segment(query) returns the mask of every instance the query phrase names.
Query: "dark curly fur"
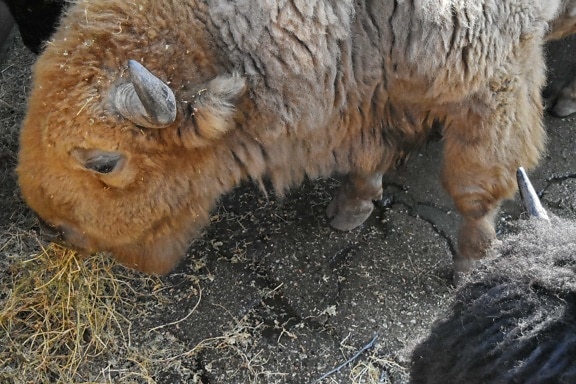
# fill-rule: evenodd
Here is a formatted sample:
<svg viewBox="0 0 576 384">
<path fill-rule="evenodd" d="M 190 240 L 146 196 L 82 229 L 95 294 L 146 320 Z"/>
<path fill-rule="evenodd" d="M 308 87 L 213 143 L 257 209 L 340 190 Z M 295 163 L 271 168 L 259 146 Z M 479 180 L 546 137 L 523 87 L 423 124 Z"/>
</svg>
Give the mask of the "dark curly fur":
<svg viewBox="0 0 576 384">
<path fill-rule="evenodd" d="M 498 248 L 500 258 L 485 261 L 480 270 L 470 277 L 466 285 L 459 289 L 457 296 L 449 311 L 436 322 L 426 340 L 417 346 L 412 354 L 411 378 L 413 383 L 468 383 L 576 383 L 576 225 L 553 217 L 552 224 L 531 221 L 520 224 L 518 233 L 506 239 Z"/>
</svg>

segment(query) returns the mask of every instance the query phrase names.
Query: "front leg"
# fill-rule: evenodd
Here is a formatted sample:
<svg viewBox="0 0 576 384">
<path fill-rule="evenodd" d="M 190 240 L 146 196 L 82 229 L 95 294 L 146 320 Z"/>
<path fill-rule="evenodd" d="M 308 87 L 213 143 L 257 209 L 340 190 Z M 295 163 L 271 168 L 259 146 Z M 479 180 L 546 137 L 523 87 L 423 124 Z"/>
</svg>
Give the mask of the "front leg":
<svg viewBox="0 0 576 384">
<path fill-rule="evenodd" d="M 496 239 L 496 234 L 494 226 L 494 218 L 498 209 L 493 209 L 479 219 L 464 217 L 459 230 L 458 239 L 458 252 L 454 258 L 454 278 L 456 283 L 467 273 L 474 268 L 475 262 L 480 258 L 486 255 L 487 251 L 492 245 Z"/>
<path fill-rule="evenodd" d="M 518 121 L 509 128 L 501 125 L 490 125 L 486 121 L 466 126 L 463 124 L 458 128 L 454 125 L 448 128 L 444 136 L 444 155 L 442 173 L 443 186 L 452 198 L 458 211 L 463 217 L 459 232 L 457 253 L 454 257 L 455 283 L 474 266 L 475 261 L 485 257 L 496 237 L 494 226 L 494 220 L 501 201 L 512 197 L 516 191 L 515 171 L 520 164 L 531 168 L 537 161 L 543 147 L 544 135 L 540 120 L 537 116 L 534 120 Z M 469 133 L 481 126 L 483 130 L 475 135 Z M 494 134 L 498 129 L 509 130 L 498 135 Z M 492 141 L 493 137 L 505 138 L 496 143 Z"/>
<path fill-rule="evenodd" d="M 474 156 L 469 149 L 464 148 L 456 149 L 463 142 L 453 143 L 448 139 L 445 143 L 444 163 L 442 173 L 443 185 L 452 198 L 458 211 L 462 217 L 458 238 L 457 252 L 454 256 L 454 281 L 457 285 L 463 276 L 473 268 L 477 260 L 486 256 L 496 238 L 494 220 L 501 201 L 512 196 L 517 188 L 514 182 L 514 165 L 504 166 L 490 164 L 488 156 L 483 161 Z"/>
<path fill-rule="evenodd" d="M 463 219 L 459 233 L 457 254 L 454 258 L 456 276 L 468 271 L 475 261 L 484 257 L 495 239 L 494 218 L 501 201 L 512 197 L 517 189 L 515 174 L 518 167 L 532 168 L 536 165 L 544 149 L 545 133 L 542 121 L 542 109 L 541 88 L 544 83 L 544 65 L 541 45 L 535 40 L 525 40 L 515 50 L 516 55 L 511 57 L 510 66 L 498 69 L 491 78 L 486 81 L 485 88 L 457 105 L 451 106 L 446 116 L 443 133 L 444 145 L 442 176 L 443 185 L 453 200 Z"/>
<path fill-rule="evenodd" d="M 374 205 L 373 201 L 381 199 L 382 195 L 382 174 L 378 173 L 368 175 L 362 174 L 349 174 L 335 197 L 331 202 L 327 208 L 327 215 L 331 220 L 330 225 L 338 230 L 347 231 L 354 229 L 363 223 L 370 215 L 374 209 Z"/>
</svg>

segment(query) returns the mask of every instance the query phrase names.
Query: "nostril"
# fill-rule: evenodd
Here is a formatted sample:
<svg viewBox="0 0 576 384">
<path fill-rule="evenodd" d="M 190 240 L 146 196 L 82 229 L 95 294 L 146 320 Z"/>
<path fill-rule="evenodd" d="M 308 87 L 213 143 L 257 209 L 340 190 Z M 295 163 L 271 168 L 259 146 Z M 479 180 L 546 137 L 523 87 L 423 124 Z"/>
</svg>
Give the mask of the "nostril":
<svg viewBox="0 0 576 384">
<path fill-rule="evenodd" d="M 47 241 L 52 242 L 59 244 L 65 243 L 63 232 L 57 227 L 48 223 L 41 218 L 37 217 L 39 225 L 40 230 L 39 232 L 41 237 Z"/>
<path fill-rule="evenodd" d="M 40 237 L 47 241 L 55 243 L 64 247 L 78 251 L 88 251 L 92 250 L 89 239 L 81 232 L 80 232 L 71 224 L 58 220 L 58 224 L 55 225 L 48 222 L 37 216 L 40 230 L 39 233 Z"/>
</svg>

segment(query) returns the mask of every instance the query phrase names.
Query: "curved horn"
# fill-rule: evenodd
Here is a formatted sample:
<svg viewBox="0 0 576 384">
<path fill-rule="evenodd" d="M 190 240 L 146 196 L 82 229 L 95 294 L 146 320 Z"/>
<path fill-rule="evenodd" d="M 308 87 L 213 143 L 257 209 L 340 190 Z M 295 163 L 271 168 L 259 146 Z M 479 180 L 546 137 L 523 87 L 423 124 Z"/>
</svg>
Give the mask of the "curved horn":
<svg viewBox="0 0 576 384">
<path fill-rule="evenodd" d="M 517 180 L 520 192 L 521 198 L 526 209 L 531 217 L 542 219 L 549 221 L 549 218 L 546 211 L 543 207 L 538 196 L 533 187 L 524 169 L 521 166 L 517 171 Z"/>
<path fill-rule="evenodd" d="M 120 85 L 115 89 L 112 98 L 112 102 L 120 114 L 124 117 L 138 125 L 148 128 L 163 128 L 174 122 L 176 118 L 176 102 L 174 94 L 170 88 L 163 82 L 146 69 L 143 65 L 134 60 L 129 60 L 128 65 L 131 81 Z"/>
</svg>

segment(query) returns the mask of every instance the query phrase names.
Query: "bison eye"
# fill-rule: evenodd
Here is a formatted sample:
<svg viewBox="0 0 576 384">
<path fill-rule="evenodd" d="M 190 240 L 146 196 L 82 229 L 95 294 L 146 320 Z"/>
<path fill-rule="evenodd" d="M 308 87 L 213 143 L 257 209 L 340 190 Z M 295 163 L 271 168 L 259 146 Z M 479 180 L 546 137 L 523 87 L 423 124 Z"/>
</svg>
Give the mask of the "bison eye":
<svg viewBox="0 0 576 384">
<path fill-rule="evenodd" d="M 84 168 L 102 174 L 108 174 L 116 170 L 122 162 L 124 158 L 122 154 L 115 152 L 108 152 L 96 149 L 82 149 L 78 148 L 72 151 L 72 155 L 81 163 Z"/>
<path fill-rule="evenodd" d="M 113 171 L 116 167 L 120 158 L 117 156 L 112 156 L 107 154 L 105 155 L 101 155 L 91 159 L 85 162 L 84 166 L 88 169 L 98 172 L 98 173 L 107 174 Z"/>
</svg>

